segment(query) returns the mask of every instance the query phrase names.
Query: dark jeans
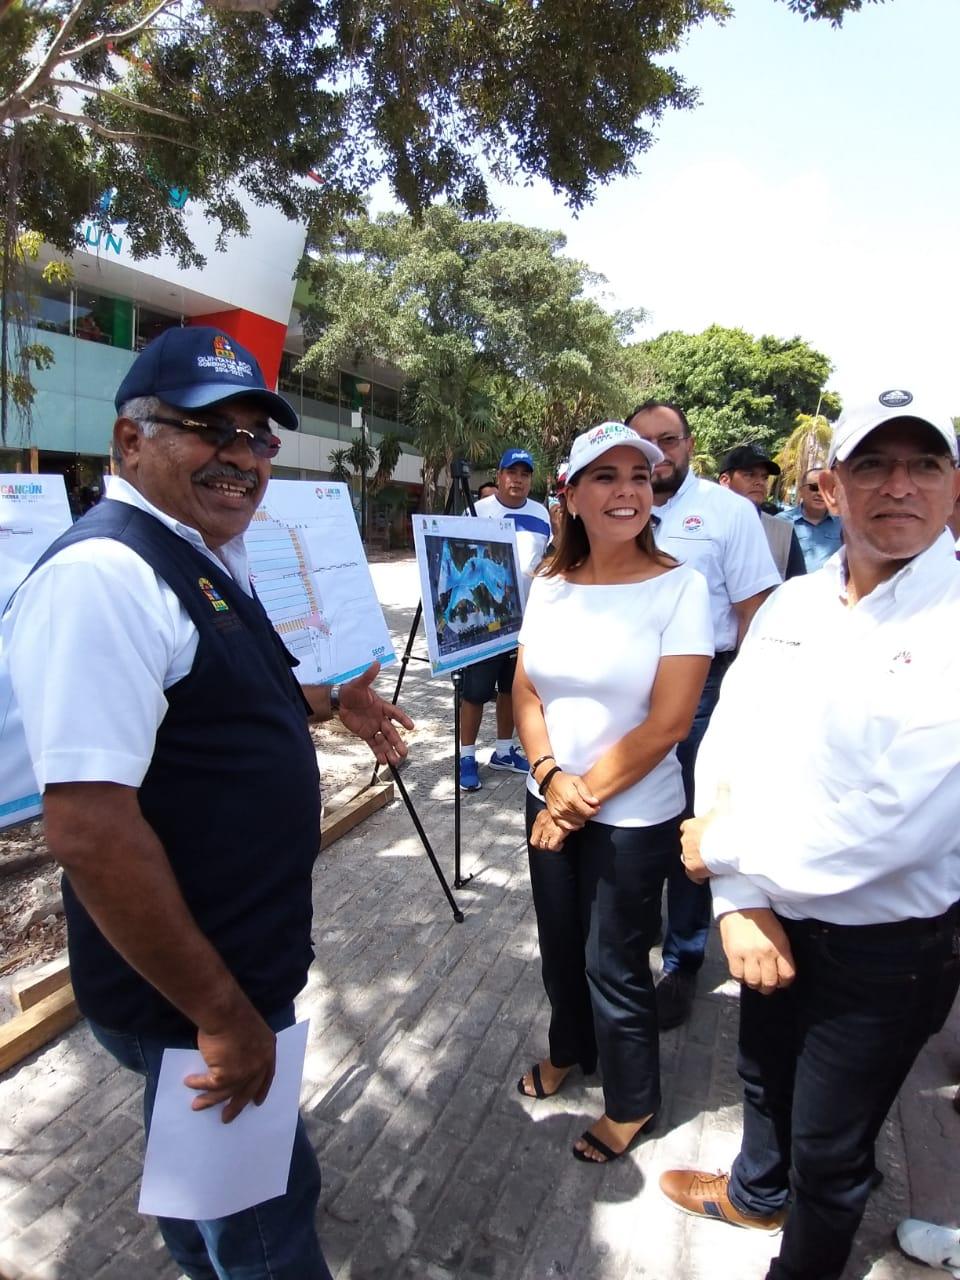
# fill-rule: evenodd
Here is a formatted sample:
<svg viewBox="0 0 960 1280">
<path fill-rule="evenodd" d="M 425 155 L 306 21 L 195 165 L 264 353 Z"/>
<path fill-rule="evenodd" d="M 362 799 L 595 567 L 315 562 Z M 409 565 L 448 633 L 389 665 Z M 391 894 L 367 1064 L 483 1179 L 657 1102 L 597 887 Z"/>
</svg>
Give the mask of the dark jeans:
<svg viewBox="0 0 960 1280">
<path fill-rule="evenodd" d="M 744 1131 L 740 1153 L 732 1168 L 730 1199 L 744 1212 L 765 1215 L 783 1208 L 793 1192 L 779 1257 L 772 1261 L 767 1280 L 837 1280 L 844 1268 L 871 1189 L 875 1139 L 895 1097 L 926 1039 L 942 1027 L 960 984 L 960 962 L 955 911 L 937 920 L 857 927 L 783 920 L 796 963 L 797 977 L 792 986 L 767 997 L 742 987 L 738 1069 L 744 1084 Z"/>
<path fill-rule="evenodd" d="M 696 884 L 688 878 L 679 857 L 671 862 L 667 878 L 667 919 L 662 949 L 663 971 L 670 972 L 680 969 L 688 973 L 695 973 L 702 967 L 711 920 L 711 894 L 709 883 Z M 718 699 L 722 678 L 734 658 L 733 652 L 718 655 L 711 664 L 690 732 L 685 740 L 677 746 L 677 756 L 681 765 L 685 798 L 684 818 L 692 816 L 694 799 L 694 772 L 697 752 Z"/>
<path fill-rule="evenodd" d="M 320 1250 L 314 1222 L 321 1184 L 317 1159 L 300 1118 L 296 1130 L 287 1193 L 224 1218 L 204 1221 L 158 1218 L 159 1230 L 172 1257 L 190 1280 L 333 1280 Z M 91 1022 L 92 1033 L 121 1065 L 146 1077 L 143 1099 L 145 1130 L 149 1130 L 163 1050 L 167 1048 L 197 1048 L 193 1039 L 160 1039 L 108 1030 Z M 294 1024 L 293 1005 L 265 1019 L 275 1032 Z"/>
<path fill-rule="evenodd" d="M 602 1071 L 606 1114 L 615 1121 L 630 1122 L 657 1111 L 660 1105 L 658 1025 L 648 955 L 658 927 L 661 888 L 669 861 L 680 859 L 677 819 L 651 827 L 621 828 L 589 821 L 581 831 L 571 833 L 558 853 L 528 847 L 532 889 L 537 918 L 543 979 L 551 1007 L 549 1038 L 550 1061 L 561 1067 L 579 1063 L 586 1073 L 595 1069 L 598 1057 Z M 545 804 L 527 793 L 527 834 Z"/>
</svg>

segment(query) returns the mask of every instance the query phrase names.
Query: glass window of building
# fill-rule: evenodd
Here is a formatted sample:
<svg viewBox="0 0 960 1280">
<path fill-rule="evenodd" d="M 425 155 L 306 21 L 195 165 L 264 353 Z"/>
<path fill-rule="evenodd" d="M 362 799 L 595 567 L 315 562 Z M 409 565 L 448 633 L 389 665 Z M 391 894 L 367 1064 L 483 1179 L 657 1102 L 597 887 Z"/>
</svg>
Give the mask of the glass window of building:
<svg viewBox="0 0 960 1280">
<path fill-rule="evenodd" d="M 180 315 L 172 312 L 165 312 L 137 305 L 136 311 L 135 330 L 135 350 L 140 351 L 152 340 L 168 329 L 174 327 L 181 327 L 182 319 Z"/>
<path fill-rule="evenodd" d="M 39 330 L 68 334 L 70 330 L 71 306 L 71 292 L 70 288 L 47 282 L 38 277 L 31 277 L 28 283 L 27 305 L 30 323 Z"/>
<path fill-rule="evenodd" d="M 133 346 L 133 304 L 131 300 L 80 290 L 75 293 L 73 333 L 77 338 L 131 350 Z"/>
<path fill-rule="evenodd" d="M 301 393 L 301 375 L 295 369 L 300 357 L 295 354 L 286 351 L 282 353 L 278 378 L 278 390 L 292 396 L 299 397 Z"/>
<path fill-rule="evenodd" d="M 397 389 L 379 384 L 373 384 L 370 395 L 372 416 L 393 424 L 398 420 L 399 404 L 399 393 Z"/>
</svg>

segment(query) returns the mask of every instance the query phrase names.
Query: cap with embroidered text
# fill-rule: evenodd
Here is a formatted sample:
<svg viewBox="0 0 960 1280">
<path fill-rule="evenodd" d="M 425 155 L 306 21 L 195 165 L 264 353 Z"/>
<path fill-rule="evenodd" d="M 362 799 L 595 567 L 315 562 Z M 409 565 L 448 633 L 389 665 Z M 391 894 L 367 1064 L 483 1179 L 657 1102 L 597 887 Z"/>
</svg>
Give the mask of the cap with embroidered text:
<svg viewBox="0 0 960 1280">
<path fill-rule="evenodd" d="M 528 467 L 532 472 L 534 469 L 534 464 L 532 456 L 528 451 L 520 448 L 513 448 L 505 450 L 501 458 L 498 467 L 499 470 L 503 470 L 515 465 L 522 465 Z"/>
<path fill-rule="evenodd" d="M 938 408 L 916 400 L 910 391 L 902 389 L 891 389 L 882 392 L 873 399 L 844 413 L 835 425 L 827 459 L 827 466 L 846 460 L 860 443 L 873 431 L 886 423 L 899 418 L 917 419 L 927 424 L 942 437 L 954 462 L 958 462 L 958 441 L 950 416 Z"/>
<path fill-rule="evenodd" d="M 138 397 L 155 396 L 178 410 L 205 409 L 239 397 L 258 403 L 275 422 L 291 431 L 299 427 L 297 413 L 285 398 L 268 389 L 259 364 L 255 357 L 228 334 L 216 328 L 201 326 L 169 328 L 146 346 L 129 369 L 116 394 L 115 405 L 118 411 L 125 402 Z"/>
<path fill-rule="evenodd" d="M 569 466 L 566 476 L 566 484 L 570 483 L 582 469 L 613 448 L 623 445 L 633 448 L 642 453 L 651 467 L 663 461 L 664 455 L 655 444 L 642 438 L 637 432 L 621 423 L 609 421 L 593 427 L 577 436 L 571 448 Z"/>
</svg>

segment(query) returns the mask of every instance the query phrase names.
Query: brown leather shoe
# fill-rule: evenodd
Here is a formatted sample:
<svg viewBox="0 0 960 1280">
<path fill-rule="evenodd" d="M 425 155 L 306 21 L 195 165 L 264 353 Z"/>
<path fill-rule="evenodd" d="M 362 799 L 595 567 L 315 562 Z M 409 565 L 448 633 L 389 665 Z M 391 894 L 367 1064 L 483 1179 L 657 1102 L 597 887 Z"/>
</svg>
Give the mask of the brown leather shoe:
<svg viewBox="0 0 960 1280">
<path fill-rule="evenodd" d="M 691 1170 L 682 1169 L 666 1171 L 660 1176 L 660 1187 L 664 1194 L 684 1211 L 695 1216 L 722 1221 L 740 1227 L 776 1234 L 781 1230 L 787 1215 L 785 1210 L 766 1217 L 746 1215 L 736 1208 L 730 1200 L 728 1192 L 729 1174 L 707 1174 Z"/>
</svg>

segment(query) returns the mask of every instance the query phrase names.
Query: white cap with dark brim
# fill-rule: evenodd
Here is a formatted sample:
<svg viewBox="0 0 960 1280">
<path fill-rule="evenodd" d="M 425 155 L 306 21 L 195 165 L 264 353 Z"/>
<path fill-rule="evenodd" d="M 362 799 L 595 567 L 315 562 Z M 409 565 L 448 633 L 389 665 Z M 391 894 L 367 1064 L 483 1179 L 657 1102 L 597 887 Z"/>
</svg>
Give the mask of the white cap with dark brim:
<svg viewBox="0 0 960 1280">
<path fill-rule="evenodd" d="M 613 448 L 624 445 L 634 448 L 643 454 L 651 467 L 663 461 L 664 455 L 656 445 L 646 440 L 632 429 L 619 422 L 608 421 L 593 427 L 576 437 L 570 451 L 569 465 L 565 478 L 567 484 L 589 464 Z"/>
<path fill-rule="evenodd" d="M 886 423 L 899 418 L 913 418 L 926 423 L 942 437 L 954 462 L 958 463 L 958 446 L 957 435 L 949 415 L 934 410 L 928 405 L 918 404 L 911 392 L 903 389 L 892 389 L 883 392 L 876 398 L 843 414 L 835 425 L 827 458 L 827 467 L 846 460 L 858 445 L 873 431 Z"/>
</svg>

